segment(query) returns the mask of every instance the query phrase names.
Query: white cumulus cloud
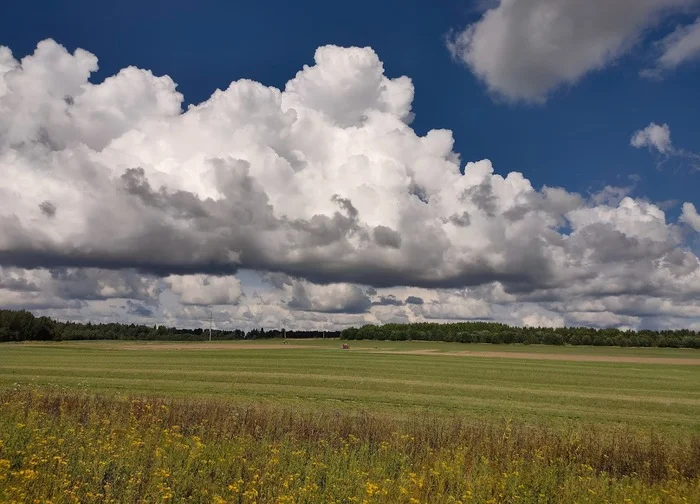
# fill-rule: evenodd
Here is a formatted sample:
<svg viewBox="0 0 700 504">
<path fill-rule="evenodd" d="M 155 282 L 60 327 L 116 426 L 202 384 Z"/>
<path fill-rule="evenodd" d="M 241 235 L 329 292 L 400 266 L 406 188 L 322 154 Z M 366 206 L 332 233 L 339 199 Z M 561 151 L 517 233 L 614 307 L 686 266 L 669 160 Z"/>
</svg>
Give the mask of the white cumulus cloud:
<svg viewBox="0 0 700 504">
<path fill-rule="evenodd" d="M 638 148 L 649 147 L 647 148 L 654 149 L 663 154 L 669 153 L 673 151 L 670 128 L 667 124 L 659 125 L 652 122 L 646 128 L 636 131 L 630 139 L 630 143 L 633 147 Z"/>
<path fill-rule="evenodd" d="M 682 205 L 682 213 L 680 219 L 683 222 L 687 224 L 696 231 L 700 233 L 700 216 L 697 211 L 695 206 L 691 203 L 687 202 Z"/>
<path fill-rule="evenodd" d="M 700 260 L 688 249 L 682 225 L 670 221 L 658 205 L 632 197 L 632 188 L 609 188 L 589 198 L 562 188 L 536 187 L 519 171 L 498 173 L 489 160 L 463 163 L 453 147 L 452 131 L 435 129 L 421 135 L 411 128 L 413 85 L 408 77 L 389 77 L 373 49 L 325 46 L 316 51 L 314 64 L 301 69 L 282 90 L 249 80 L 238 80 L 201 103 L 182 109 L 183 98 L 171 78 L 129 66 L 98 84 L 89 82 L 98 58 L 83 49 L 71 53 L 52 40 L 40 42 L 33 54 L 15 60 L 8 48 L 0 49 L 0 171 L 0 306 L 30 306 L 61 318 L 102 317 L 112 306 L 130 320 L 156 318 L 167 323 L 198 324 L 211 304 L 221 326 L 326 328 L 391 321 L 493 319 L 525 324 L 527 315 L 539 314 L 551 323 L 590 321 L 603 312 L 611 323 L 640 326 L 692 318 L 700 291 Z M 641 135 L 639 144 L 676 152 L 662 125 Z M 257 289 L 243 284 L 238 276 L 242 270 L 266 276 Z M 686 209 L 681 223 L 692 223 L 694 213 Z M 502 2 L 497 9 L 516 9 L 510 2 Z M 644 1 L 648 12 L 659 3 Z"/>
<path fill-rule="evenodd" d="M 563 327 L 565 324 L 565 320 L 562 316 L 555 314 L 550 315 L 541 313 L 530 313 L 525 315 L 521 319 L 522 325 L 529 327 Z"/>
<path fill-rule="evenodd" d="M 450 37 L 448 46 L 454 56 L 466 64 L 487 86 L 490 91 L 509 100 L 516 101 L 541 102 L 546 100 L 548 93 L 562 85 L 575 83 L 588 73 L 602 68 L 614 61 L 629 50 L 646 28 L 655 25 L 664 14 L 695 4 L 696 0 L 542 0 L 523 1 L 516 0 L 500 0 L 494 7 L 486 11 L 481 19 Z"/>
<path fill-rule="evenodd" d="M 178 296 L 181 303 L 185 305 L 232 305 L 237 304 L 242 294 L 240 281 L 234 276 L 226 276 L 220 277 L 199 274 L 195 275 L 171 275 L 165 278 L 165 281 L 168 285 L 171 291 Z"/>
</svg>

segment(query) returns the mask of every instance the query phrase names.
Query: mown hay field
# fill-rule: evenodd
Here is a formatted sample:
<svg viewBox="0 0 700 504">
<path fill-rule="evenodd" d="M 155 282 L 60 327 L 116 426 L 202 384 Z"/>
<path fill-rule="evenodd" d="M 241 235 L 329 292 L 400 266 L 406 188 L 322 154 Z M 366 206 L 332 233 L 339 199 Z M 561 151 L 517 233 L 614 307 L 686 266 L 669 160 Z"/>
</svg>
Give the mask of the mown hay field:
<svg viewBox="0 0 700 504">
<path fill-rule="evenodd" d="M 310 341 L 192 344 L 113 342 L 84 342 L 49 344 L 8 344 L 0 346 L 0 502 L 570 502 L 700 502 L 700 356 L 694 350 L 591 348 L 364 342 L 352 342 L 350 350 L 341 350 L 339 341 Z"/>
<path fill-rule="evenodd" d="M 700 352 L 693 350 L 594 348 L 562 348 L 539 346 L 462 345 L 458 344 L 353 342 L 349 351 L 342 351 L 340 341 L 293 341 L 285 346 L 278 341 L 193 343 L 84 342 L 48 344 L 7 344 L 0 347 L 0 386 L 29 385 L 130 396 L 144 395 L 213 398 L 245 404 L 262 403 L 294 407 L 305 411 L 321 409 L 380 412 L 399 414 L 428 413 L 435 416 L 456 415 L 472 418 L 513 418 L 538 424 L 570 422 L 617 423 L 679 433 L 700 432 Z M 640 358 L 646 362 L 579 361 L 587 356 L 618 359 Z M 499 357 L 480 357 L 480 352 L 501 352 Z M 562 360 L 539 360 L 542 355 L 556 356 Z M 469 355 L 453 355 L 464 350 L 476 353 Z M 522 353 L 533 353 L 533 359 L 522 358 Z M 665 362 L 676 359 L 684 364 L 673 365 Z M 513 351 L 519 358 L 508 358 Z"/>
</svg>

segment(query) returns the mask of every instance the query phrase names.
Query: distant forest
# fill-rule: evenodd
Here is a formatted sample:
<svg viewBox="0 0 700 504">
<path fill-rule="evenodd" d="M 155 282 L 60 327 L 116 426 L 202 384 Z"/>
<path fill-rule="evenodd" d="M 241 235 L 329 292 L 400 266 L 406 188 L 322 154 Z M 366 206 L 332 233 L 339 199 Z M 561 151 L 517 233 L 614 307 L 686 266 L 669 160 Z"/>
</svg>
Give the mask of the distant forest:
<svg viewBox="0 0 700 504">
<path fill-rule="evenodd" d="M 246 332 L 241 330 L 226 331 L 216 329 L 212 331 L 212 340 L 260 339 L 265 338 L 340 338 L 346 340 L 380 340 L 399 341 L 414 340 L 471 343 L 571 345 L 655 347 L 690 348 L 700 349 L 700 332 L 688 330 L 638 331 L 622 331 L 618 329 L 599 329 L 584 327 L 549 328 L 533 327 L 518 327 L 492 322 L 461 322 L 444 324 L 434 323 L 388 324 L 380 326 L 368 325 L 358 328 L 349 328 L 342 331 L 299 331 L 280 329 L 266 330 L 262 328 Z M 60 322 L 47 317 L 35 317 L 30 311 L 0 310 L 0 342 L 15 341 L 118 340 L 145 340 L 201 341 L 209 339 L 208 328 L 180 329 L 172 327 L 113 323 L 103 324 Z"/>
<path fill-rule="evenodd" d="M 59 322 L 47 317 L 35 317 L 30 311 L 0 310 L 0 342 L 17 341 L 57 341 L 80 340 L 137 340 L 184 341 L 201 341 L 209 339 L 209 330 L 204 328 L 190 329 L 180 329 L 173 327 L 114 323 L 100 324 L 69 322 Z M 267 330 L 261 328 L 248 331 L 238 330 L 228 331 L 212 329 L 212 340 L 260 339 L 265 338 L 339 338 L 340 331 L 321 331 Z"/>
<path fill-rule="evenodd" d="M 624 331 L 612 328 L 600 329 L 585 327 L 544 328 L 538 327 L 518 327 L 492 322 L 463 322 L 444 324 L 433 323 L 389 324 L 378 326 L 369 325 L 359 328 L 344 329 L 340 337 L 349 340 L 380 340 L 401 341 L 406 340 L 439 341 L 469 343 L 518 344 L 574 345 L 654 347 L 691 348 L 700 348 L 700 332 L 688 330 L 672 330 L 654 331 L 650 330 L 632 331 Z"/>
</svg>

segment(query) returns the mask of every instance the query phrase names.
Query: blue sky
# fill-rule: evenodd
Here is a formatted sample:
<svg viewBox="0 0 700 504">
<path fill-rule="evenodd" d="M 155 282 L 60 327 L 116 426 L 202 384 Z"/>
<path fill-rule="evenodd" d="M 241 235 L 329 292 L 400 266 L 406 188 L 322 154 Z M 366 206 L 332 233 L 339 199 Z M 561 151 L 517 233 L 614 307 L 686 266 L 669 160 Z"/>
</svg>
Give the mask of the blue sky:
<svg viewBox="0 0 700 504">
<path fill-rule="evenodd" d="M 0 243 L 0 306 L 27 307 L 61 318 L 121 318 L 126 307 L 140 303 L 156 316 L 186 326 L 198 323 L 205 306 L 217 306 L 230 325 L 295 324 L 306 327 L 335 327 L 366 322 L 487 318 L 519 323 L 615 325 L 621 327 L 667 326 L 700 325 L 700 307 L 692 299 L 694 291 L 671 284 L 650 294 L 651 284 L 664 284 L 650 265 L 683 263 L 691 279 L 698 253 L 700 156 L 700 4 L 695 0 L 650 0 L 633 5 L 619 0 L 537 0 L 528 5 L 507 0 L 456 1 L 261 2 L 80 2 L 15 2 L 5 7 L 0 23 L 0 45 L 12 50 L 12 70 L 23 85 L 0 96 L 0 108 L 15 126 L 0 127 L 0 153 L 15 163 L 16 177 L 0 188 L 15 194 L 17 210 L 3 209 L 42 243 Z M 338 208 L 350 218 L 359 207 L 359 225 L 381 245 L 401 252 L 375 252 L 345 236 L 354 253 L 336 261 L 340 249 L 309 252 L 286 230 L 262 248 L 241 239 L 202 252 L 195 243 L 212 243 L 243 228 L 236 216 L 213 236 L 179 221 L 170 228 L 170 195 L 187 193 L 202 216 L 213 211 L 207 200 L 223 188 L 199 186 L 207 171 L 196 163 L 213 163 L 227 146 L 196 149 L 196 129 L 176 139 L 172 131 L 191 126 L 187 114 L 179 115 L 179 99 L 168 83 L 140 73 L 119 81 L 123 95 L 96 89 L 72 79 L 93 64 L 77 55 L 80 47 L 100 59 L 88 82 L 99 84 L 130 65 L 173 80 L 182 96 L 182 108 L 208 101 L 216 89 L 226 90 L 232 82 L 246 79 L 282 90 L 306 64 L 332 76 L 324 81 L 310 71 L 283 102 L 282 111 L 292 108 L 303 118 L 338 128 L 318 142 L 332 146 L 345 137 L 346 108 L 356 106 L 358 117 L 374 109 L 393 116 L 368 125 L 366 143 L 392 130 L 394 119 L 420 137 L 435 129 L 451 130 L 462 171 L 466 162 L 489 160 L 496 175 L 519 172 L 536 190 L 530 195 L 521 179 L 491 180 L 466 189 L 455 201 L 472 201 L 477 207 L 465 206 L 471 225 L 459 235 L 451 226 L 461 211 L 436 207 L 424 227 L 402 221 L 413 204 L 400 198 L 392 205 L 396 179 L 371 178 L 389 157 L 411 176 L 423 169 L 380 146 L 362 153 L 376 166 L 367 168 L 366 180 L 330 182 L 338 173 L 318 163 L 309 179 L 290 187 L 306 188 L 309 200 L 286 202 L 259 152 L 271 148 L 294 166 L 320 159 L 352 171 L 356 158 L 323 157 L 299 138 L 270 140 L 264 132 L 249 145 L 233 141 L 226 154 L 244 162 L 279 222 L 331 217 Z M 127 231 L 136 221 L 105 220 L 95 229 L 125 229 L 119 236 L 132 249 L 99 255 L 100 245 L 70 231 L 90 227 L 91 199 L 60 202 L 56 193 L 84 197 L 87 186 L 101 201 L 141 208 L 152 229 Z M 362 96 L 338 92 L 343 85 L 364 89 L 360 80 L 346 84 L 338 70 L 365 58 L 366 68 L 376 68 L 374 53 L 383 64 L 384 80 L 410 76 L 415 97 L 408 105 L 399 94 L 388 102 L 366 105 Z M 437 201 L 447 201 L 453 183 L 441 163 L 452 158 L 443 149 L 415 145 L 415 156 L 434 156 L 424 182 L 411 181 Z M 587 281 L 595 274 L 620 275 L 620 291 L 613 295 L 593 281 L 586 292 L 566 292 L 563 266 L 574 264 Z M 130 203 L 74 169 L 82 155 L 109 171 L 109 183 L 124 184 L 141 202 Z M 431 252 L 412 242 L 411 233 L 424 234 L 445 225 L 443 257 L 430 264 Z M 518 229 L 489 221 L 528 207 L 541 231 Z M 247 108 L 223 110 L 214 118 L 243 117 L 261 130 L 278 127 L 246 112 L 274 98 L 258 96 Z M 57 89 L 72 96 L 66 113 L 76 121 L 70 127 L 40 110 L 52 110 Z M 219 124 L 201 111 L 202 139 L 229 131 L 233 139 L 246 125 Z M 142 236 L 172 241 L 171 250 L 190 251 L 161 261 L 140 240 Z M 371 47 L 374 52 L 329 51 L 325 65 L 313 59 L 316 49 L 325 45 Z M 361 207 L 367 185 L 386 205 L 379 216 Z M 388 296 L 404 299 L 411 294 L 426 299 L 426 309 L 382 302 Z M 641 247 L 633 258 L 607 251 L 618 238 L 622 247 Z M 529 280 L 531 268 L 556 271 L 549 283 Z M 554 252 L 560 238 L 591 253 Z M 62 189 L 51 186 L 44 164 L 65 180 Z M 686 312 L 663 313 L 664 303 L 686 303 Z M 251 202 L 243 214 L 258 218 L 264 210 Z M 567 194 L 555 197 L 540 190 L 545 186 L 563 188 Z M 48 38 L 57 43 L 40 54 L 36 44 Z M 11 290 L 20 278 L 39 289 Z M 37 151 L 47 137 L 56 154 Z M 170 121 L 172 137 L 155 126 Z M 34 53 L 35 68 L 19 60 Z M 521 246 L 523 259 L 504 250 Z M 634 133 L 642 131 L 637 149 L 630 143 Z M 188 154 L 177 151 L 193 137 Z M 261 305 L 277 305 L 281 310 L 269 313 Z M 134 131 L 151 140 L 138 144 Z M 152 145 L 172 145 L 157 154 Z M 166 98 L 151 109 L 157 93 Z M 24 118 L 38 121 L 22 130 Z M 135 96 L 132 109 L 122 104 Z M 554 247 L 542 252 L 540 241 Z M 679 282 L 683 275 L 665 272 Z M 40 66 L 49 73 L 31 73 Z"/>
</svg>

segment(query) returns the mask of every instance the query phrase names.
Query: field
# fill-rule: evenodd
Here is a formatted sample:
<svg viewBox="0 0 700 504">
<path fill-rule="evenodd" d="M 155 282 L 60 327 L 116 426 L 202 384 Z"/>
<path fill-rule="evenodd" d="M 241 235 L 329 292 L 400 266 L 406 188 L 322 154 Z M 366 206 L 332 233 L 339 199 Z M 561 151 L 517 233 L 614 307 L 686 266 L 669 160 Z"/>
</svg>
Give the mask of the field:
<svg viewBox="0 0 700 504">
<path fill-rule="evenodd" d="M 402 414 L 426 411 L 432 415 L 457 414 L 474 418 L 515 418 L 538 423 L 576 421 L 600 423 L 621 423 L 683 433 L 700 431 L 700 353 L 693 350 L 596 348 L 563 348 L 544 346 L 466 345 L 443 343 L 407 343 L 353 342 L 349 351 L 340 350 L 340 342 L 313 340 L 282 345 L 278 342 L 174 343 L 146 343 L 92 342 L 4 345 L 0 354 L 0 388 L 18 383 L 130 395 L 151 395 L 213 397 L 241 403 L 266 402 L 309 410 L 318 408 L 361 410 Z M 638 362 L 589 361 L 585 358 L 618 360 L 632 359 Z M 540 361 L 543 355 L 557 358 Z M 467 350 L 471 355 L 455 354 Z"/>
<path fill-rule="evenodd" d="M 112 502 L 364 502 L 632 502 L 700 502 L 700 353 L 694 350 L 492 345 L 408 342 L 351 342 L 351 350 L 341 350 L 338 340 L 262 341 L 253 342 L 173 343 L 100 342 L 2 344 L 0 356 L 0 501 Z M 87 450 L 110 464 L 78 467 Z"/>
</svg>

